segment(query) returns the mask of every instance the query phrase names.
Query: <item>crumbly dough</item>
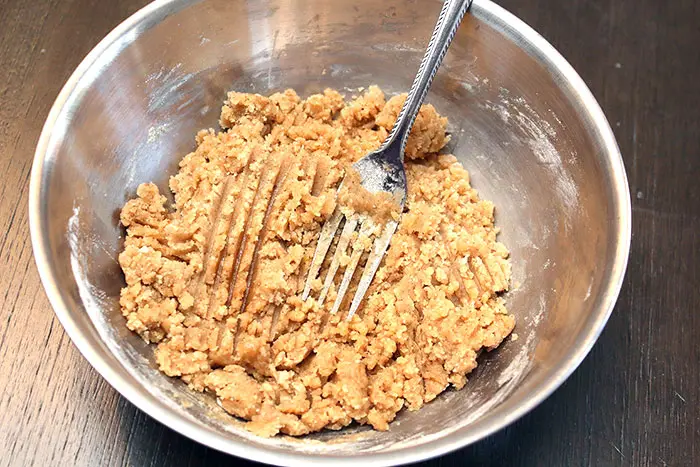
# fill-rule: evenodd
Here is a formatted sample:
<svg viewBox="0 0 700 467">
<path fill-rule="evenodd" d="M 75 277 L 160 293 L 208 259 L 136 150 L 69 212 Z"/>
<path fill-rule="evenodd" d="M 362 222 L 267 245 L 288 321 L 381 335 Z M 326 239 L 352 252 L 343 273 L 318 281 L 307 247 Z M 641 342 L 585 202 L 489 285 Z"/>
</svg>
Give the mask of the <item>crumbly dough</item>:
<svg viewBox="0 0 700 467">
<path fill-rule="evenodd" d="M 358 313 L 348 322 L 343 313 L 329 314 L 336 293 L 334 287 L 322 307 L 313 298 L 302 302 L 300 295 L 321 227 L 336 207 L 336 191 L 347 166 L 383 143 L 397 116 L 406 95 L 386 99 L 380 88 L 374 87 L 350 102 L 331 89 L 302 101 L 292 89 L 269 97 L 231 92 L 221 112 L 221 132 L 201 131 L 196 137 L 198 147 L 181 161 L 179 172 L 169 180 L 175 202 L 171 207 L 154 184 L 144 183 L 120 213 L 128 232 L 119 260 L 127 282 L 121 293 L 121 305 L 128 327 L 155 345 L 156 361 L 165 375 L 182 378 L 194 390 L 211 392 L 226 411 L 245 420 L 250 430 L 265 437 L 277 434 L 301 435 L 325 429 L 339 429 L 355 421 L 385 431 L 401 409 L 417 410 L 451 385 L 460 389 L 476 365 L 479 351 L 495 349 L 513 329 L 515 323 L 498 294 L 509 287 L 510 271 L 507 248 L 497 241 L 493 207 L 470 186 L 468 173 L 453 156 L 436 154 L 447 144 L 446 121 L 430 104 L 422 107 L 406 148 L 409 193 L 406 208 L 386 256 Z M 317 296 L 322 284 L 318 278 L 312 298 Z M 342 276 L 345 260 L 336 276 L 336 286 Z"/>
</svg>

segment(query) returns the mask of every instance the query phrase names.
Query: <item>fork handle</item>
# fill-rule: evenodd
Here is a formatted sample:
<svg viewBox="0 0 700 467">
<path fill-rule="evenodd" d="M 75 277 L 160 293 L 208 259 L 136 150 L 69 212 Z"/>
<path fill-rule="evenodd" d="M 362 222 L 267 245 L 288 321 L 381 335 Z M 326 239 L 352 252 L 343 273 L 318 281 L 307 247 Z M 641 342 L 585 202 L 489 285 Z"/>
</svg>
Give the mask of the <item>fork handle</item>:
<svg viewBox="0 0 700 467">
<path fill-rule="evenodd" d="M 400 144 L 398 152 L 402 161 L 408 137 L 417 115 L 441 63 L 454 37 L 465 14 L 469 9 L 474 0 L 445 0 L 426 51 L 402 109 L 383 148 L 384 149 L 396 143 Z"/>
</svg>

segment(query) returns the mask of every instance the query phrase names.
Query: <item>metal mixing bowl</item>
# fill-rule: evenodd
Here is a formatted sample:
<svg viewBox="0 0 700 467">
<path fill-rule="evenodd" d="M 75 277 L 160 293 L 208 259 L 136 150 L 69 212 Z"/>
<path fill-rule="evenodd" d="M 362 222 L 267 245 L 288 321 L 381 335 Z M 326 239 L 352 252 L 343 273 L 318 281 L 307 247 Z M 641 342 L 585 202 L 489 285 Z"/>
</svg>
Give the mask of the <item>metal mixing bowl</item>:
<svg viewBox="0 0 700 467">
<path fill-rule="evenodd" d="M 378 84 L 388 93 L 408 90 L 440 7 L 438 1 L 314 0 L 168 0 L 153 2 L 120 25 L 91 52 L 65 85 L 48 117 L 36 153 L 31 179 L 30 212 L 32 241 L 41 278 L 58 318 L 82 354 L 111 385 L 143 411 L 184 435 L 221 451 L 268 463 L 396 464 L 428 458 L 467 445 L 509 424 L 540 403 L 571 374 L 591 348 L 611 313 L 624 276 L 630 241 L 630 203 L 623 163 L 612 132 L 595 99 L 569 64 L 536 32 L 489 0 L 477 0 L 462 25 L 427 99 L 450 119 L 451 150 L 471 172 L 473 185 L 496 205 L 501 237 L 512 253 L 514 290 L 507 295 L 508 307 L 516 315 L 518 340 L 508 339 L 499 350 L 484 355 L 464 390 L 447 392 L 417 412 L 401 412 L 387 433 L 357 427 L 294 439 L 288 437 L 258 438 L 243 430 L 242 423 L 225 414 L 208 395 L 197 394 L 157 371 L 151 348 L 127 330 L 117 302 L 123 278 L 116 260 L 124 236 L 117 219 L 120 208 L 142 182 L 156 181 L 164 191 L 181 158 L 193 148 L 196 130 L 216 126 L 220 106 L 228 89 L 268 94 L 291 86 L 304 96 L 331 87 L 353 93 L 359 87 Z"/>
</svg>

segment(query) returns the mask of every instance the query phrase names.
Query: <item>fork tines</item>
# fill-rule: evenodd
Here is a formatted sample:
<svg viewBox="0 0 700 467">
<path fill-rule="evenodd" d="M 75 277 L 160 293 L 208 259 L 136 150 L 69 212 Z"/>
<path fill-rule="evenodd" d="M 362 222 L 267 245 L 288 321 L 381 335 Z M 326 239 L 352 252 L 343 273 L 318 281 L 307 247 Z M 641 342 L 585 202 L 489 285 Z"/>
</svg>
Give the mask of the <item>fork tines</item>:
<svg viewBox="0 0 700 467">
<path fill-rule="evenodd" d="M 398 223 L 393 220 L 388 221 L 383 227 L 367 216 L 354 213 L 346 216 L 338 206 L 335 211 L 323 226 L 314 254 L 302 295 L 302 300 L 307 300 L 310 294 L 313 282 L 317 279 L 338 230 L 343 220 L 345 221 L 330 264 L 327 270 L 321 291 L 317 300 L 319 306 L 323 304 L 334 281 L 335 276 L 343 261 L 347 262 L 343 276 L 337 291 L 337 295 L 330 312 L 334 314 L 339 310 L 364 252 L 371 246 L 371 251 L 364 265 L 364 269 L 348 312 L 347 319 L 351 318 L 359 307 L 389 245 L 391 238 L 397 227 Z M 352 241 L 352 250 L 348 261 L 346 255 Z"/>
</svg>

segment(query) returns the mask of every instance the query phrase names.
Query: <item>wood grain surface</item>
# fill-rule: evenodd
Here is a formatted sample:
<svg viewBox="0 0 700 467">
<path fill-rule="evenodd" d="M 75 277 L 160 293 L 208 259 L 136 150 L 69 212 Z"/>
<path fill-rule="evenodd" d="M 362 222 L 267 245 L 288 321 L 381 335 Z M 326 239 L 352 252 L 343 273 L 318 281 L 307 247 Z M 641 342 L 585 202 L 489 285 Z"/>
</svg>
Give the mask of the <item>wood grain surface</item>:
<svg viewBox="0 0 700 467">
<path fill-rule="evenodd" d="M 596 346 L 573 376 L 543 404 L 512 426 L 471 447 L 423 464 L 431 466 L 471 465 L 558 466 L 671 466 L 700 465 L 700 134 L 700 2 L 693 0 L 500 0 L 503 5 L 541 32 L 577 69 L 600 102 L 613 127 L 624 157 L 633 201 L 633 242 L 627 277 L 617 307 Z M 32 257 L 27 218 L 28 180 L 33 154 L 44 119 L 61 86 L 88 51 L 117 24 L 144 4 L 146 0 L 0 0 L 0 317 L 0 465 L 179 465 L 248 464 L 190 441 L 144 415 L 106 384 L 76 350 L 55 318 L 40 283 Z"/>
</svg>

